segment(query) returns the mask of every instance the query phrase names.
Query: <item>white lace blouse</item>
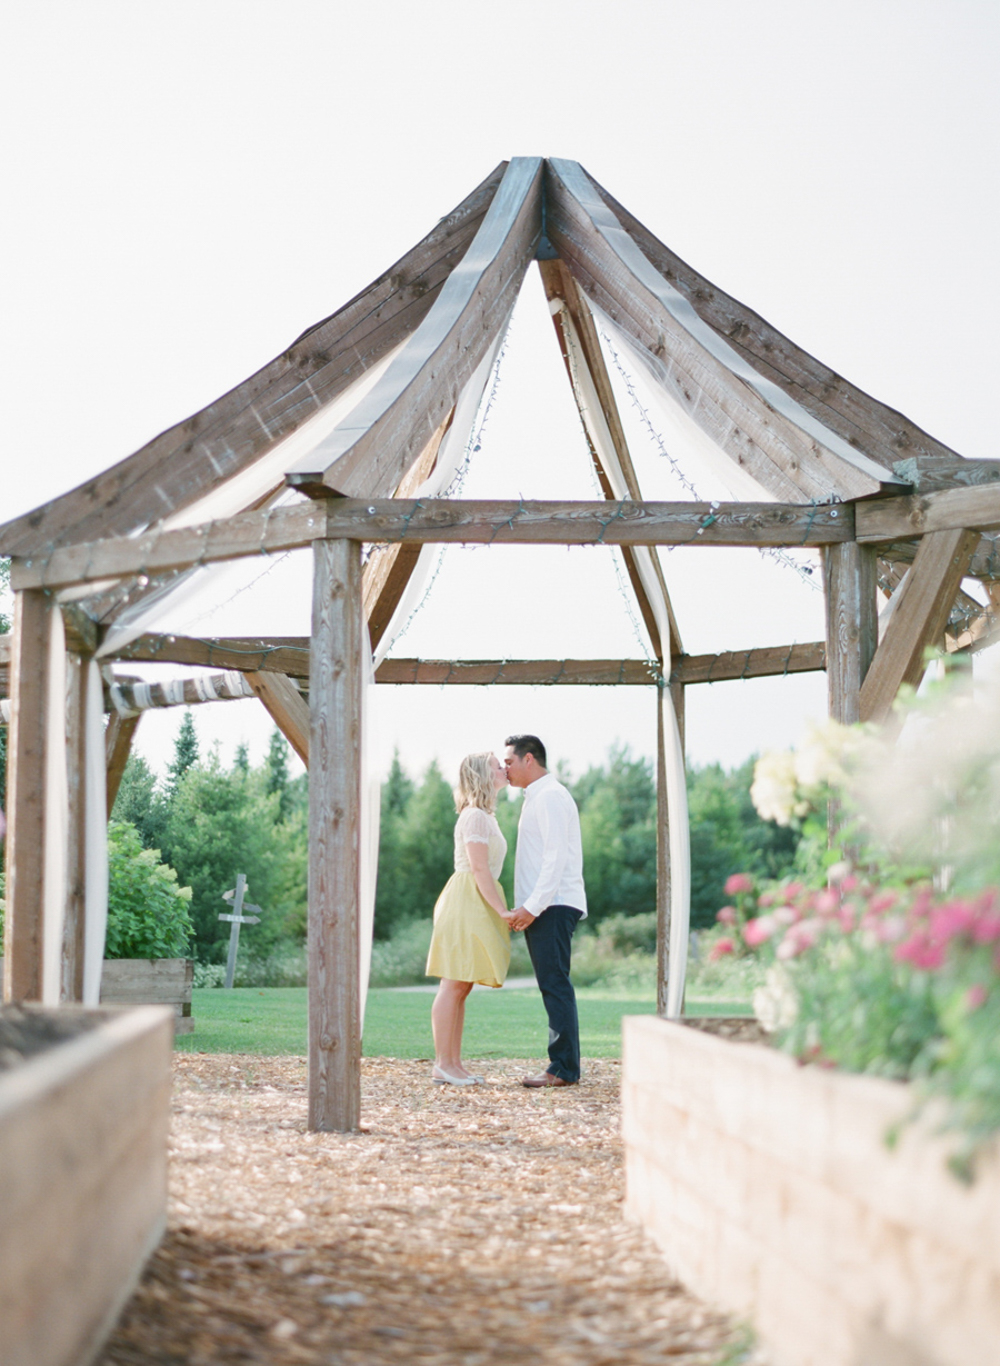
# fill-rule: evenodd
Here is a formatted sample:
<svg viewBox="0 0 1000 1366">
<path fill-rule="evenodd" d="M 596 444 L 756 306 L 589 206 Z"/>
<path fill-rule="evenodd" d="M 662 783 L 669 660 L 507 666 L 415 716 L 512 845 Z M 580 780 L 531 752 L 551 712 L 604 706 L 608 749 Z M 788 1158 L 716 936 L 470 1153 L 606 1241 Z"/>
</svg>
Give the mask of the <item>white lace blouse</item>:
<svg viewBox="0 0 1000 1366">
<path fill-rule="evenodd" d="M 507 849 L 507 843 L 494 816 L 477 807 L 466 807 L 459 815 L 455 826 L 454 845 L 454 867 L 456 873 L 472 871 L 466 847 L 470 843 L 481 843 L 488 845 L 488 865 L 492 876 L 498 879 L 502 869 Z"/>
</svg>

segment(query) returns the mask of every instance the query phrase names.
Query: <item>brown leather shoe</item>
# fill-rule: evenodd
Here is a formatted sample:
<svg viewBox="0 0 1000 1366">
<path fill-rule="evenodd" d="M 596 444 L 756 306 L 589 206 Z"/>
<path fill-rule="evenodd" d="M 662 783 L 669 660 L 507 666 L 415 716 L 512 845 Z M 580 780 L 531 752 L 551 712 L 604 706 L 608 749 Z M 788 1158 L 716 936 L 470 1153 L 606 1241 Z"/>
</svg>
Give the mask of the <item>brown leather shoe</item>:
<svg viewBox="0 0 1000 1366">
<path fill-rule="evenodd" d="M 531 1088 L 564 1087 L 574 1084 L 547 1071 L 545 1071 L 535 1076 L 523 1078 L 521 1084 L 525 1087 Z"/>
</svg>

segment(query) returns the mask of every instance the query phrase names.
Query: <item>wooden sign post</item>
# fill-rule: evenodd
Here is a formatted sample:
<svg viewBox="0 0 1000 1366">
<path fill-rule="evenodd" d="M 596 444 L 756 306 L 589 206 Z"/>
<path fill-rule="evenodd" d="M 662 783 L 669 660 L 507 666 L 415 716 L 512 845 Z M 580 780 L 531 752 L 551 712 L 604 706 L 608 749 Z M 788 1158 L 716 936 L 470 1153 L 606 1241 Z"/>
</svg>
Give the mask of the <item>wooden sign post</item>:
<svg viewBox="0 0 1000 1366">
<path fill-rule="evenodd" d="M 222 894 L 222 898 L 228 901 L 233 900 L 233 913 L 220 913 L 219 920 L 231 922 L 231 930 L 228 954 L 225 987 L 229 989 L 233 988 L 240 930 L 242 924 L 259 924 L 259 915 L 244 915 L 242 911 L 260 912 L 261 907 L 248 904 L 244 907 L 243 900 L 248 880 L 244 874 L 238 874 L 235 888 Z"/>
</svg>

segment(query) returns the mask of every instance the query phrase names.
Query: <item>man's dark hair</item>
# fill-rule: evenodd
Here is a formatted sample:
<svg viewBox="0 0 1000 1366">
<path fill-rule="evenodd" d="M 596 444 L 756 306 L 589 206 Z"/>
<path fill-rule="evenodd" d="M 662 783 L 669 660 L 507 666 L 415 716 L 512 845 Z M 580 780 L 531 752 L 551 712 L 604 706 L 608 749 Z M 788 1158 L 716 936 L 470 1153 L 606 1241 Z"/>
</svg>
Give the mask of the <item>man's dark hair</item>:
<svg viewBox="0 0 1000 1366">
<path fill-rule="evenodd" d="M 504 743 L 512 749 L 517 757 L 522 758 L 527 754 L 531 754 L 542 768 L 547 768 L 545 745 L 537 736 L 527 734 L 509 736 Z"/>
</svg>

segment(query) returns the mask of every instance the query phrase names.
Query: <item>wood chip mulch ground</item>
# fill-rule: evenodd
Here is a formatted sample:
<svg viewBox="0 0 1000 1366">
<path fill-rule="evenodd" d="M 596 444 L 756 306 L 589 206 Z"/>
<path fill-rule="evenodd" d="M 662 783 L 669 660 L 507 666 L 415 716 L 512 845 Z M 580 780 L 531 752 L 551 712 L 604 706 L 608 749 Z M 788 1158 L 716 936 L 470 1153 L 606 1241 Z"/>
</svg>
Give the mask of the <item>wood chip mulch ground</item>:
<svg viewBox="0 0 1000 1366">
<path fill-rule="evenodd" d="M 623 1181 L 619 1121 L 619 1063 L 590 1061 L 581 1086 L 530 1092 L 516 1084 L 535 1065 L 505 1060 L 484 1065 L 487 1085 L 460 1089 L 432 1085 L 427 1063 L 375 1058 L 364 1063 L 362 1132 L 351 1136 L 306 1132 L 305 1062 L 294 1058 L 181 1055 L 177 1056 L 169 1231 L 101 1358 L 101 1366 L 330 1363 L 564 1363 L 568 1366 L 706 1365 L 751 1360 L 738 1328 L 673 1282 L 651 1242 L 622 1216 Z"/>
</svg>

